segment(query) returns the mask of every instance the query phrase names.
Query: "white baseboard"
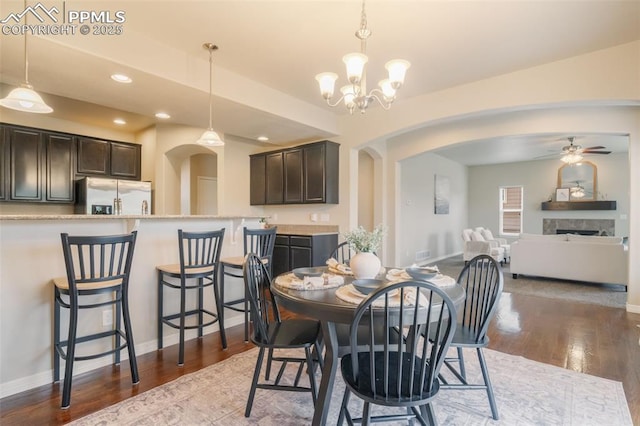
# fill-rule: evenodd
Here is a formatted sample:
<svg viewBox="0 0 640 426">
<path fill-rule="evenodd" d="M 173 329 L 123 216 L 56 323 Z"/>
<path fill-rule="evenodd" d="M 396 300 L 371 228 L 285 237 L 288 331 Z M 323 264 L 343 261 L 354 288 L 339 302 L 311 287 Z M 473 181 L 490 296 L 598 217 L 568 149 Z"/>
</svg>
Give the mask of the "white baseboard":
<svg viewBox="0 0 640 426">
<path fill-rule="evenodd" d="M 0 384 L 0 398 L 2 398 L 48 384 L 52 384 L 53 378 L 53 369 Z M 105 357 L 93 360 L 76 362 L 74 366 L 74 377 L 81 374 L 112 364 L 112 357 Z M 157 350 L 157 339 L 152 340 L 135 345 L 136 356 L 152 352 Z M 236 315 L 225 321 L 225 329 L 244 323 L 244 315 Z M 163 337 L 164 348 L 178 343 L 179 336 L 177 332 Z M 185 334 L 185 340 L 189 340 L 197 338 L 197 330 L 187 330 Z M 204 334 L 207 335 L 218 331 L 220 327 L 217 324 L 204 330 Z M 121 364 L 128 360 L 128 355 L 126 350 L 121 351 Z M 62 361 L 60 376 L 62 381 L 64 375 L 64 361 Z M 139 379 L 144 381 L 144 376 Z"/>
<path fill-rule="evenodd" d="M 442 256 L 439 257 L 426 259 L 422 261 L 414 263 L 417 264 L 415 265 L 422 266 L 429 265 L 442 260 L 445 259 L 463 254 L 463 252 L 457 252 L 455 253 L 449 254 Z M 408 267 L 412 265 L 406 265 L 403 267 Z"/>
<path fill-rule="evenodd" d="M 627 303 L 626 306 L 626 311 L 632 313 L 636 313 L 640 314 L 640 305 L 634 305 Z"/>
</svg>

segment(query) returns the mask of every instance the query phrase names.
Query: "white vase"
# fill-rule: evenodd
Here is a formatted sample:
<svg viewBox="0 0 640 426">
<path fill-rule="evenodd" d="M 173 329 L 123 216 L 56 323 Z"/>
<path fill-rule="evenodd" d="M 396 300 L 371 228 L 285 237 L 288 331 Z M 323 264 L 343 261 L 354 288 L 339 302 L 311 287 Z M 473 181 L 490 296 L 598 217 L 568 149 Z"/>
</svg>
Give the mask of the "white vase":
<svg viewBox="0 0 640 426">
<path fill-rule="evenodd" d="M 368 252 L 357 252 L 350 260 L 349 265 L 356 279 L 372 279 L 376 277 L 380 271 L 381 267 L 381 261 L 374 253 Z"/>
</svg>

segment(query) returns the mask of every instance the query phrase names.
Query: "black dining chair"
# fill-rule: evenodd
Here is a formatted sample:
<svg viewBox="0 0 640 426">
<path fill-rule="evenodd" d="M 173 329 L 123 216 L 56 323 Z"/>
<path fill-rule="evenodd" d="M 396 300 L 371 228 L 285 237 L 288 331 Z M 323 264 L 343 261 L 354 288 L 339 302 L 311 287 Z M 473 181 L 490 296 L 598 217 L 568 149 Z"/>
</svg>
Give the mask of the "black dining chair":
<svg viewBox="0 0 640 426">
<path fill-rule="evenodd" d="M 352 256 L 357 253 L 350 247 L 349 243 L 345 241 L 341 243 L 335 248 L 330 257 L 336 260 L 341 264 L 348 265 L 350 260 Z"/>
<path fill-rule="evenodd" d="M 487 333 L 490 322 L 496 312 L 498 303 L 503 290 L 504 282 L 502 269 L 497 261 L 489 255 L 479 255 L 470 260 L 459 274 L 458 283 L 464 287 L 466 294 L 462 305 L 458 310 L 458 322 L 451 346 L 456 349 L 457 356 L 445 358 L 445 365 L 448 371 L 455 376 L 456 382 L 452 383 L 441 374 L 442 389 L 478 390 L 486 390 L 493 419 L 498 420 L 499 416 L 494 394 L 483 350 L 490 343 Z M 477 354 L 483 378 L 483 384 L 470 384 L 467 380 L 463 350 L 466 348 L 475 349 Z"/>
<path fill-rule="evenodd" d="M 318 341 L 320 334 L 320 323 L 314 320 L 302 319 L 281 319 L 277 301 L 271 292 L 271 274 L 261 258 L 250 252 L 245 259 L 243 270 L 247 296 L 253 320 L 253 330 L 250 341 L 259 347 L 259 351 L 245 412 L 245 418 L 250 416 L 254 398 L 257 389 L 266 389 L 305 392 L 310 392 L 314 405 L 316 400 L 317 392 L 314 374 L 314 355 L 319 353 Z M 298 370 L 292 385 L 280 383 L 288 363 L 299 363 Z M 273 355 L 273 351 L 280 349 L 304 349 L 304 357 L 296 357 L 288 355 Z M 273 361 L 281 362 L 280 369 L 272 383 L 267 382 Z M 265 381 L 260 382 L 260 374 L 264 358 L 265 350 L 269 350 L 265 377 Z M 305 367 L 309 381 L 309 386 L 300 385 L 300 380 Z M 321 364 L 319 357 L 316 361 Z"/>
<path fill-rule="evenodd" d="M 406 281 L 386 285 L 375 290 L 358 306 L 350 326 L 351 352 L 341 358 L 341 371 L 346 387 L 338 421 L 339 426 L 346 419 L 350 426 L 356 422 L 366 425 L 372 422 L 416 419 L 422 424 L 435 424 L 436 420 L 431 403 L 438 393 L 440 384 L 438 376 L 455 330 L 456 312 L 453 302 L 442 290 L 430 283 L 422 281 Z M 351 393 L 365 401 L 361 418 L 353 418 L 348 408 Z M 405 409 L 401 412 L 371 417 L 371 404 Z M 359 335 L 363 328 L 369 331 L 368 348 L 362 349 Z M 405 339 L 392 343 L 398 330 L 403 330 Z M 421 337 L 421 333 L 432 336 L 430 341 Z M 380 326 L 387 332 L 379 333 Z"/>
<path fill-rule="evenodd" d="M 218 286 L 218 270 L 225 229 L 202 232 L 188 232 L 178 229 L 179 264 L 161 265 L 156 267 L 158 275 L 157 287 L 158 295 L 157 301 L 158 317 L 157 322 L 158 350 L 163 349 L 163 325 L 179 330 L 178 366 L 184 365 L 184 352 L 185 330 L 197 329 L 198 337 L 203 337 L 203 328 L 218 323 L 222 347 L 227 348 L 226 334 L 221 319 L 222 309 Z M 166 314 L 164 306 L 164 289 L 178 290 L 180 305 L 178 312 Z M 207 286 L 213 288 L 213 297 L 216 311 L 214 312 L 204 306 L 204 290 Z M 187 291 L 197 291 L 197 306 L 191 310 L 186 308 Z M 187 324 L 187 318 L 196 318 L 193 324 Z"/>
<path fill-rule="evenodd" d="M 66 233 L 61 234 L 62 246 L 67 276 L 53 279 L 54 291 L 54 382 L 60 381 L 60 359 L 65 360 L 65 367 L 61 408 L 66 409 L 70 407 L 70 402 L 74 362 L 93 359 L 113 354 L 115 366 L 120 364 L 120 352 L 126 348 L 128 352 L 132 383 L 137 384 L 139 380 L 130 316 L 128 292 L 131 268 L 137 234 L 134 230 L 131 234 L 104 236 L 70 236 Z M 115 308 L 114 326 L 111 330 L 93 333 L 87 333 L 78 337 L 79 311 L 104 307 L 111 306 Z M 76 347 L 80 344 L 101 339 L 112 339 L 112 348 L 98 352 L 76 354 Z M 61 340 L 61 308 L 69 309 L 68 340 Z"/>
<path fill-rule="evenodd" d="M 224 323 L 224 309 L 229 309 L 233 311 L 244 313 L 244 340 L 249 341 L 250 312 L 249 303 L 245 293 L 242 297 L 231 300 L 226 300 L 225 296 L 226 282 L 225 277 L 228 276 L 238 278 L 243 278 L 243 268 L 245 257 L 248 253 L 253 253 L 258 255 L 266 265 L 271 274 L 272 268 L 272 260 L 276 237 L 277 227 L 273 226 L 265 229 L 252 229 L 245 227 L 243 229 L 243 256 L 225 257 L 220 260 L 220 287 L 221 309 L 220 313 L 221 317 L 221 328 Z"/>
</svg>

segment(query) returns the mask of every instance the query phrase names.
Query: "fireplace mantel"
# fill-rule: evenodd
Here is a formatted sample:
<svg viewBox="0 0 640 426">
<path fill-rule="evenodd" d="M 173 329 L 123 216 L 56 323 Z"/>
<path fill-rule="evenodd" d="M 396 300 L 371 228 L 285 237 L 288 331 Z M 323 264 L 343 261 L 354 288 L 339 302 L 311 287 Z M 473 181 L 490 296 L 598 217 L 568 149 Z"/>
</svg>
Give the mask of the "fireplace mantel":
<svg viewBox="0 0 640 426">
<path fill-rule="evenodd" d="M 617 201 L 577 201 L 555 202 L 550 201 L 546 202 L 541 202 L 541 210 L 616 210 L 617 206 Z"/>
</svg>

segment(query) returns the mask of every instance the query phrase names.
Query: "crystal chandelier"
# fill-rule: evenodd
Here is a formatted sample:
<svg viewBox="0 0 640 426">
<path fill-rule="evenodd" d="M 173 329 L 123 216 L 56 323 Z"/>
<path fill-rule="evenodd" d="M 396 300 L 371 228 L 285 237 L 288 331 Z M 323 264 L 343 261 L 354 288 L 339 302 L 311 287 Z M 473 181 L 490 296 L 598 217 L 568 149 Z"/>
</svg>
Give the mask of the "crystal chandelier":
<svg viewBox="0 0 640 426">
<path fill-rule="evenodd" d="M 213 130 L 212 123 L 212 117 L 213 115 L 212 108 L 212 55 L 213 51 L 217 50 L 219 47 L 211 43 L 206 43 L 202 46 L 209 51 L 209 121 L 209 127 L 200 137 L 197 141 L 198 144 L 209 146 L 224 146 L 224 142 L 217 133 Z"/>
<path fill-rule="evenodd" d="M 365 1 L 363 0 L 362 7 L 360 28 L 356 31 L 355 35 L 361 42 L 361 51 L 357 53 L 349 53 L 342 58 L 346 66 L 348 83 L 340 89 L 342 95 L 335 103 L 331 103 L 338 75 L 331 72 L 320 73 L 314 78 L 318 81 L 321 93 L 329 106 L 334 108 L 344 100 L 344 104 L 351 114 L 357 108 L 363 114 L 374 99 L 387 111 L 391 106 L 396 97 L 396 92 L 404 82 L 406 71 L 411 65 L 408 61 L 400 59 L 391 60 L 385 64 L 388 74 L 388 78 L 378 82 L 379 88 L 374 88 L 367 94 L 365 66 L 368 60 L 366 53 L 366 42 L 371 33 L 367 26 L 365 7 Z"/>
</svg>

